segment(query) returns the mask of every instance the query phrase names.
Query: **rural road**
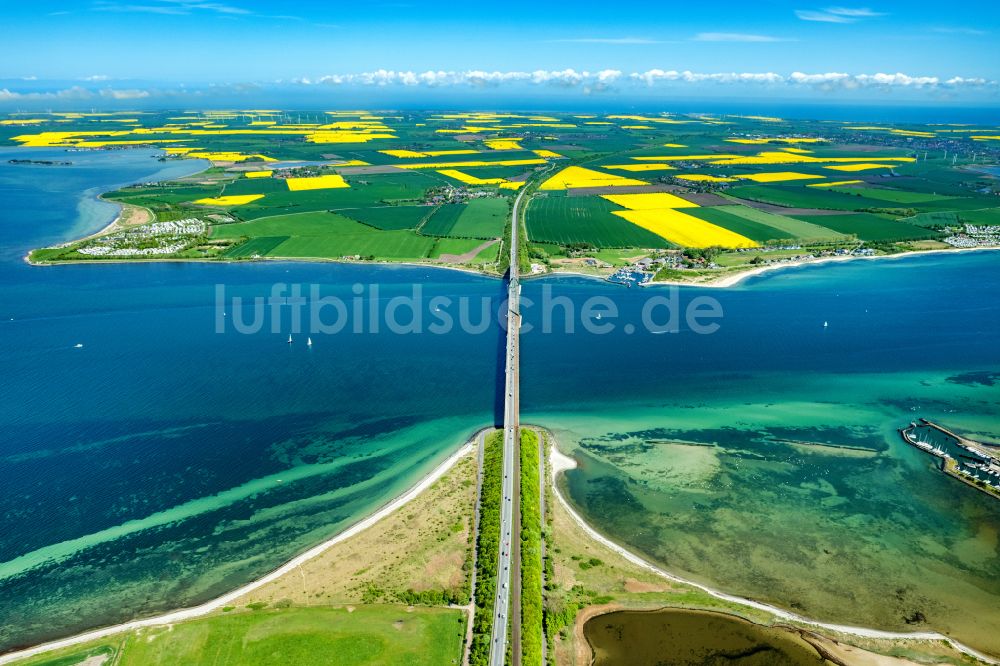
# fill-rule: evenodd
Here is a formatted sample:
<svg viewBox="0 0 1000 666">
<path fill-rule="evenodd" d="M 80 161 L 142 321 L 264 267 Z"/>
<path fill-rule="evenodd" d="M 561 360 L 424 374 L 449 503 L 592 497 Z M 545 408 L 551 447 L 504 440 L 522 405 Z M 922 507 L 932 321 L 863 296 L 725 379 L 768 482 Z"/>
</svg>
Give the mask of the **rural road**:
<svg viewBox="0 0 1000 666">
<path fill-rule="evenodd" d="M 518 334 L 520 325 L 518 263 L 518 210 L 524 195 L 523 189 L 513 204 L 508 297 L 507 326 L 507 341 L 505 355 L 505 376 L 503 458 L 503 474 L 501 508 L 501 533 L 497 588 L 490 653 L 490 666 L 503 666 L 505 659 L 508 628 L 511 612 L 512 549 L 519 549 L 519 539 L 513 539 L 514 511 L 515 460 L 519 435 L 519 393 L 519 363 Z M 513 661 L 520 662 L 518 653 Z M 520 572 L 514 572 L 519 582 Z"/>
</svg>

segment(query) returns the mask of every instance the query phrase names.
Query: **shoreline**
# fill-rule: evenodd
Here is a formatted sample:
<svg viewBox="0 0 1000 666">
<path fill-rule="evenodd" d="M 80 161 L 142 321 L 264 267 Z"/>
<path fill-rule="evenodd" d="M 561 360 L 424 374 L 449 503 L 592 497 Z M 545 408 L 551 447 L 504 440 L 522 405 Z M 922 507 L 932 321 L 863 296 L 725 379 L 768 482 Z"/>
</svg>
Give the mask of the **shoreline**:
<svg viewBox="0 0 1000 666">
<path fill-rule="evenodd" d="M 235 600 L 283 576 L 337 544 L 357 535 L 403 507 L 429 488 L 463 458 L 475 451 L 475 443 L 482 429 L 478 429 L 465 443 L 412 486 L 386 503 L 369 515 L 330 538 L 314 546 L 267 574 L 220 596 L 193 607 L 179 609 L 151 617 L 132 620 L 0 655 L 0 664 L 10 663 L 55 650 L 70 647 L 135 629 L 153 626 L 159 626 L 192 619 L 207 615 Z"/>
<path fill-rule="evenodd" d="M 989 664 L 1000 664 L 1000 660 L 991 657 L 938 632 L 896 632 L 823 622 L 811 619 L 773 605 L 726 593 L 668 572 L 606 537 L 589 524 L 569 503 L 560 490 L 557 481 L 559 473 L 576 468 L 576 461 L 558 450 L 554 435 L 549 431 L 551 469 L 550 482 L 556 499 L 574 521 L 588 536 L 633 564 L 670 581 L 694 587 L 720 600 L 768 613 L 782 620 L 793 622 L 828 631 L 866 638 L 896 640 L 923 640 L 944 641 L 960 652 Z"/>
<path fill-rule="evenodd" d="M 141 628 L 166 625 L 205 616 L 241 597 L 279 578 L 334 546 L 364 531 L 400 509 L 425 491 L 464 457 L 475 452 L 476 440 L 483 429 L 479 429 L 460 447 L 415 484 L 370 514 L 341 532 L 309 549 L 267 574 L 220 596 L 193 607 L 178 609 L 152 617 L 132 620 L 0 655 L 0 664 L 10 663 L 55 650 L 65 648 Z M 767 613 L 779 619 L 830 632 L 872 639 L 944 641 L 960 652 L 988 664 L 1000 665 L 1000 661 L 938 632 L 897 632 L 818 621 L 764 602 L 726 593 L 671 573 L 650 562 L 600 533 L 582 517 L 563 495 L 557 483 L 558 475 L 577 467 L 575 459 L 558 450 L 554 433 L 541 426 L 532 426 L 543 429 L 551 439 L 549 450 L 550 470 L 549 481 L 556 499 L 574 522 L 587 536 L 630 562 L 667 580 L 696 588 L 717 599 Z"/>
<path fill-rule="evenodd" d="M 33 267 L 47 267 L 61 265 L 142 264 L 149 263 L 215 263 L 225 265 L 233 265 L 263 263 L 280 263 L 303 264 L 326 263 L 357 266 L 398 267 L 440 269 L 493 279 L 503 279 L 500 275 L 462 266 L 428 262 L 404 261 L 357 261 L 334 258 L 317 258 L 266 257 L 250 260 L 222 260 L 215 258 L 110 259 L 39 261 L 31 260 L 32 249 L 22 259 Z M 736 271 L 701 282 L 673 280 L 650 282 L 639 286 L 652 289 L 660 286 L 717 289 L 736 287 L 749 278 L 781 270 L 859 260 L 882 260 L 901 259 L 921 256 L 1000 251 L 1000 245 L 983 247 L 922 250 L 909 251 L 888 255 L 860 256 L 835 256 L 784 262 Z M 523 280 L 540 280 L 562 276 L 586 278 L 606 282 L 606 276 L 574 271 L 552 271 L 547 273 L 521 276 Z M 65 244 L 86 240 L 114 231 L 121 214 L 118 218 L 97 233 Z"/>
<path fill-rule="evenodd" d="M 229 260 L 222 260 L 215 258 L 161 258 L 135 259 L 122 258 L 118 259 L 81 259 L 50 261 L 32 261 L 30 254 L 33 250 L 22 258 L 24 262 L 33 267 L 49 267 L 63 265 L 108 265 L 177 264 L 191 263 L 196 264 L 245 265 L 272 263 L 307 264 L 335 264 L 349 266 L 370 266 L 384 268 L 402 267 L 407 268 L 427 268 L 448 270 L 485 278 L 502 279 L 500 275 L 457 265 L 449 265 L 429 262 L 425 263 L 409 261 L 359 261 L 330 258 L 314 258 L 262 257 L 257 259 Z M 110 226 L 97 233 L 104 233 Z"/>
</svg>

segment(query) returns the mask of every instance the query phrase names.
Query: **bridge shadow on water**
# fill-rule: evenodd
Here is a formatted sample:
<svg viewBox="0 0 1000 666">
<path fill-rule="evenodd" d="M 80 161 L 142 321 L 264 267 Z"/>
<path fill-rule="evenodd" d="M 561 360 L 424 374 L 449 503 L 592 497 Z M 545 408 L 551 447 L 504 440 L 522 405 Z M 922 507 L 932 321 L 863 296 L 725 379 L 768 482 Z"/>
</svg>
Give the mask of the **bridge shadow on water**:
<svg viewBox="0 0 1000 666">
<path fill-rule="evenodd" d="M 493 410 L 494 416 L 494 426 L 502 429 L 504 422 L 506 379 L 505 366 L 506 346 L 506 323 L 505 310 L 500 310 L 501 306 L 506 306 L 510 281 L 510 270 L 508 269 L 500 283 L 500 290 L 497 296 L 496 305 L 494 312 L 498 317 L 497 325 L 496 352 L 495 385 Z"/>
</svg>

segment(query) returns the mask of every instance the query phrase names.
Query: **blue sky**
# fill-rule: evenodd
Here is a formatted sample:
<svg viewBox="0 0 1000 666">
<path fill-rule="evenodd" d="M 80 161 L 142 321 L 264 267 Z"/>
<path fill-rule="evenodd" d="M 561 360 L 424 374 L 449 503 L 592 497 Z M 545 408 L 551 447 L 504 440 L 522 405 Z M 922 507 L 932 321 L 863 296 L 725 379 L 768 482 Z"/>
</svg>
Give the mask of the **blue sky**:
<svg viewBox="0 0 1000 666">
<path fill-rule="evenodd" d="M 246 0 L 36 0 L 3 4 L 0 10 L 0 91 L 0 101 L 26 102 L 69 90 L 105 90 L 177 96 L 178 91 L 213 87 L 230 92 L 244 86 L 316 88 L 329 95 L 331 87 L 441 89 L 543 90 L 552 95 L 677 95 L 685 97 L 764 94 L 804 98 L 852 98 L 885 97 L 998 104 L 1000 73 L 1000 2 L 893 2 L 853 3 L 770 0 L 731 2 L 604 2 L 551 0 L 494 2 L 342 1 L 263 2 Z M 491 78 L 463 76 L 468 71 L 488 72 Z M 428 71 L 450 73 L 414 77 Z"/>
</svg>

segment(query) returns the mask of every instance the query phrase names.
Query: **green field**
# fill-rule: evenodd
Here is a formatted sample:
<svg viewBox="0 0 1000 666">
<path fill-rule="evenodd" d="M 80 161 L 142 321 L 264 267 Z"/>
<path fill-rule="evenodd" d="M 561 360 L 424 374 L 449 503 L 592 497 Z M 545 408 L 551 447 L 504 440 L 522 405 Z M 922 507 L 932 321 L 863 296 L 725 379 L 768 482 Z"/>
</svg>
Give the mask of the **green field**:
<svg viewBox="0 0 1000 666">
<path fill-rule="evenodd" d="M 939 234 L 931 230 L 901 221 L 896 221 L 865 213 L 858 214 L 817 216 L 803 219 L 812 219 L 840 233 L 856 236 L 859 240 L 868 241 L 899 241 L 929 239 L 938 238 Z"/>
<path fill-rule="evenodd" d="M 193 666 L 310 666 L 327 663 L 340 666 L 398 664 L 418 664 L 430 666 L 460 663 L 466 620 L 462 611 L 438 608 L 379 605 L 360 605 L 353 609 L 318 607 L 247 611 L 243 610 L 129 633 L 123 642 L 105 640 L 102 645 L 61 651 L 50 656 L 40 656 L 20 663 L 32 666 L 71 666 L 94 654 L 106 654 L 117 651 L 115 664 L 122 666 L 172 666 L 181 664 Z"/>
<path fill-rule="evenodd" d="M 487 199 L 474 199 L 470 201 L 447 235 L 458 237 L 478 238 L 487 239 L 502 236 L 510 211 L 510 201 L 506 198 L 489 198 Z"/>
<path fill-rule="evenodd" d="M 622 208 L 600 197 L 594 196 L 579 197 L 549 196 L 531 200 L 527 210 L 526 223 L 529 238 L 533 241 L 549 242 L 564 245 L 575 243 L 585 243 L 598 247 L 610 247 L 667 248 L 674 247 L 668 241 L 611 213 Z"/>
<path fill-rule="evenodd" d="M 413 229 L 417 228 L 423 220 L 433 212 L 433 208 L 426 206 L 378 206 L 380 207 L 346 209 L 337 211 L 341 215 L 381 230 L 390 230 Z"/>
<path fill-rule="evenodd" d="M 925 192 L 917 192 L 894 189 L 862 187 L 855 187 L 838 187 L 830 188 L 828 190 L 856 196 L 861 196 L 866 198 L 902 204 L 921 203 L 948 200 L 954 198 Z"/>
<path fill-rule="evenodd" d="M 926 227 L 944 226 L 958 224 L 959 220 L 959 216 L 954 212 L 931 212 L 927 213 L 920 213 L 915 216 L 904 219 L 908 223 Z"/>
<path fill-rule="evenodd" d="M 816 216 L 816 224 L 791 217 L 759 210 L 745 205 L 718 207 L 732 215 L 776 229 L 786 237 L 798 239 L 804 241 L 820 241 L 843 240 L 845 235 L 821 225 L 821 218 Z"/>
<path fill-rule="evenodd" d="M 1000 225 L 1000 208 L 989 208 L 987 209 L 971 211 L 961 211 L 958 215 L 961 221 L 977 225 Z"/>
<path fill-rule="evenodd" d="M 441 237 L 437 239 L 435 244 L 430 254 L 430 258 L 438 258 L 443 254 L 461 255 L 471 251 L 482 245 L 484 241 L 480 239 L 454 238 Z M 495 244 L 478 253 L 471 263 L 483 263 L 495 261 L 499 248 L 499 244 Z"/>
<path fill-rule="evenodd" d="M 215 227 L 212 234 L 212 238 L 269 237 L 288 237 L 283 241 L 267 251 L 265 256 L 272 257 L 305 258 L 337 258 L 356 255 L 367 257 L 394 259 L 417 259 L 427 257 L 434 245 L 434 240 L 407 230 L 382 231 L 335 213 L 311 212 L 262 218 L 252 221 Z"/>
<path fill-rule="evenodd" d="M 419 230 L 425 235 L 483 239 L 497 238 L 503 234 L 510 211 L 510 201 L 505 197 L 499 198 L 476 198 L 464 204 L 446 204 L 441 206 Z"/>
<path fill-rule="evenodd" d="M 252 238 L 244 243 L 235 245 L 226 250 L 221 256 L 233 259 L 267 255 L 282 243 L 290 238 L 289 236 L 260 236 Z"/>
<path fill-rule="evenodd" d="M 423 225 L 420 230 L 422 234 L 434 236 L 447 236 L 465 210 L 467 204 L 444 204 L 439 207 Z"/>
<path fill-rule="evenodd" d="M 727 193 L 738 198 L 793 208 L 813 208 L 844 211 L 852 211 L 864 208 L 879 208 L 887 204 L 883 201 L 832 191 L 825 188 L 809 188 L 805 186 L 754 185 L 730 188 Z"/>
</svg>

